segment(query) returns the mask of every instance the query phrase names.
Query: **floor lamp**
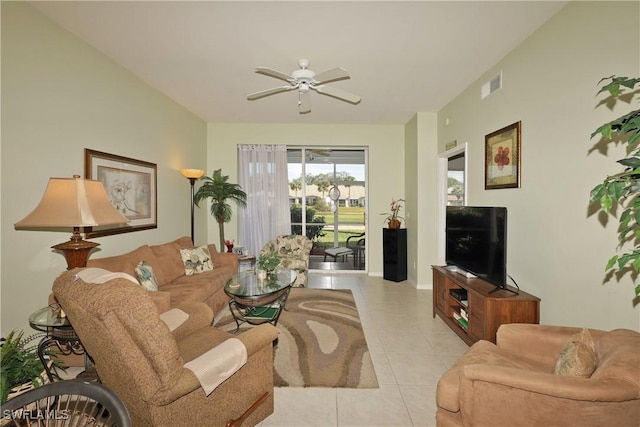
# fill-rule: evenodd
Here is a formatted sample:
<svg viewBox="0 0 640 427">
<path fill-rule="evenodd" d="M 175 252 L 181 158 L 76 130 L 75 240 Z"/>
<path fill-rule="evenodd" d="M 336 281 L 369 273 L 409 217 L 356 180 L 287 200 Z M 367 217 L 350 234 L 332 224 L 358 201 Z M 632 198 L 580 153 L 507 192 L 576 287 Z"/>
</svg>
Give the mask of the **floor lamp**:
<svg viewBox="0 0 640 427">
<path fill-rule="evenodd" d="M 51 247 L 62 252 L 67 262 L 68 270 L 75 268 L 85 267 L 90 251 L 100 244 L 83 240 L 80 233 L 80 228 L 125 224 L 130 221 L 115 209 L 111 203 L 101 182 L 93 180 L 81 179 L 79 175 L 74 175 L 73 178 L 50 178 L 44 194 L 40 202 L 32 212 L 14 225 L 16 229 L 33 229 L 47 231 L 55 231 L 72 229 L 71 240 Z"/>
<path fill-rule="evenodd" d="M 181 174 L 188 179 L 189 179 L 191 188 L 191 239 L 193 244 L 195 245 L 194 234 L 194 191 L 195 181 L 204 175 L 205 171 L 200 169 L 182 169 Z"/>
</svg>

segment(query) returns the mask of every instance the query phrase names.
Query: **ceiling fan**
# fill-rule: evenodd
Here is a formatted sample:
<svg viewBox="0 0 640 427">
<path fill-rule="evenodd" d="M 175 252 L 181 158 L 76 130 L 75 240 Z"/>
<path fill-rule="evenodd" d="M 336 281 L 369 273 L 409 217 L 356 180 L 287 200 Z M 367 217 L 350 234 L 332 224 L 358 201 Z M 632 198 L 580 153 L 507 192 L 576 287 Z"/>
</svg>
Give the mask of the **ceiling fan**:
<svg viewBox="0 0 640 427">
<path fill-rule="evenodd" d="M 297 61 L 300 69 L 293 71 L 290 75 L 265 67 L 258 67 L 254 72 L 286 81 L 290 84 L 253 93 L 247 96 L 247 100 L 255 100 L 267 96 L 296 89 L 298 90 L 299 98 L 298 102 L 299 112 L 302 114 L 311 112 L 310 101 L 310 90 L 342 100 L 353 104 L 357 104 L 361 101 L 361 97 L 347 91 L 333 87 L 327 86 L 324 83 L 341 80 L 350 78 L 349 73 L 342 68 L 336 68 L 317 74 L 308 68 L 310 62 L 304 58 Z"/>
</svg>

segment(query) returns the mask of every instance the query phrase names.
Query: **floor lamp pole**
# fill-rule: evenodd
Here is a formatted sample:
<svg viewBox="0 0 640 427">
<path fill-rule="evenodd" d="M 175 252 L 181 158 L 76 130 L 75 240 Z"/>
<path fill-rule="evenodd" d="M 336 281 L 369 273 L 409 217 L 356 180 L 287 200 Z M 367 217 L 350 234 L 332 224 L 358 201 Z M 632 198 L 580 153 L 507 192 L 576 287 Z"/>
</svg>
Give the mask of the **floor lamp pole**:
<svg viewBox="0 0 640 427">
<path fill-rule="evenodd" d="M 188 178 L 190 182 L 191 188 L 191 239 L 193 244 L 195 245 L 194 234 L 194 190 L 195 182 L 197 178 Z"/>
<path fill-rule="evenodd" d="M 193 244 L 195 245 L 194 226 L 194 191 L 195 181 L 204 175 L 205 170 L 197 169 L 181 169 L 181 174 L 189 180 L 191 188 L 191 239 Z"/>
</svg>

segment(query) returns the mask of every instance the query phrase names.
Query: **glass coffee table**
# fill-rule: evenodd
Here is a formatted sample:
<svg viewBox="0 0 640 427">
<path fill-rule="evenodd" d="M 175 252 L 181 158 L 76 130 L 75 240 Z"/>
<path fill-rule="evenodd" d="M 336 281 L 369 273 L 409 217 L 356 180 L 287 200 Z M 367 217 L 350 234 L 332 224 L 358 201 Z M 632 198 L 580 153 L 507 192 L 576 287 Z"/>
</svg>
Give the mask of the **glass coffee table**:
<svg viewBox="0 0 640 427">
<path fill-rule="evenodd" d="M 296 277 L 295 271 L 288 269 L 279 269 L 275 272 L 268 275 L 266 279 L 259 281 L 255 271 L 246 271 L 238 273 L 228 280 L 224 288 L 226 294 L 230 296 L 229 309 L 237 325 L 236 333 L 244 322 L 255 325 L 265 323 L 276 325 L 280 315 L 285 306 L 291 287 Z"/>
</svg>

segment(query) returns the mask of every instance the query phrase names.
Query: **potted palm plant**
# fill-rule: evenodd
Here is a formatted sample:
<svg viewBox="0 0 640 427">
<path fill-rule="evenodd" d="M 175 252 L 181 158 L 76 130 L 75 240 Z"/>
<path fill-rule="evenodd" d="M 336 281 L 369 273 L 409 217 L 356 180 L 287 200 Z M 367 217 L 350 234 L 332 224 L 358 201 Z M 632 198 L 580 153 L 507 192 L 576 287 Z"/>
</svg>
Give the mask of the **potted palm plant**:
<svg viewBox="0 0 640 427">
<path fill-rule="evenodd" d="M 640 271 L 640 201 L 639 195 L 640 185 L 640 109 L 636 109 L 610 122 L 604 124 L 594 131 L 591 137 L 600 136 L 605 143 L 627 143 L 627 157 L 616 161 L 625 168 L 622 172 L 608 176 L 599 184 L 591 190 L 590 203 L 599 203 L 599 208 L 608 214 L 615 213 L 615 205 L 619 206 L 622 210 L 619 220 L 618 236 L 619 240 L 618 248 L 627 248 L 625 253 L 611 257 L 606 266 L 606 270 L 615 269 L 622 271 L 630 267 L 634 272 L 635 279 Z M 601 87 L 598 93 L 607 92 L 614 102 L 627 97 L 629 103 L 639 92 L 634 88 L 640 85 L 640 78 L 632 78 L 612 76 L 602 79 L 599 83 Z M 635 295 L 640 297 L 640 285 L 635 285 Z"/>
<path fill-rule="evenodd" d="M 199 179 L 205 182 L 194 195 L 194 204 L 199 207 L 199 203 L 204 199 L 210 199 L 211 206 L 210 212 L 218 224 L 219 228 L 220 245 L 219 250 L 225 247 L 224 228 L 224 223 L 229 222 L 232 216 L 232 209 L 227 200 L 232 200 L 242 207 L 246 206 L 246 194 L 242 189 L 240 185 L 228 182 L 229 177 L 222 174 L 221 169 L 216 169 L 210 177 L 206 175 Z"/>
</svg>

